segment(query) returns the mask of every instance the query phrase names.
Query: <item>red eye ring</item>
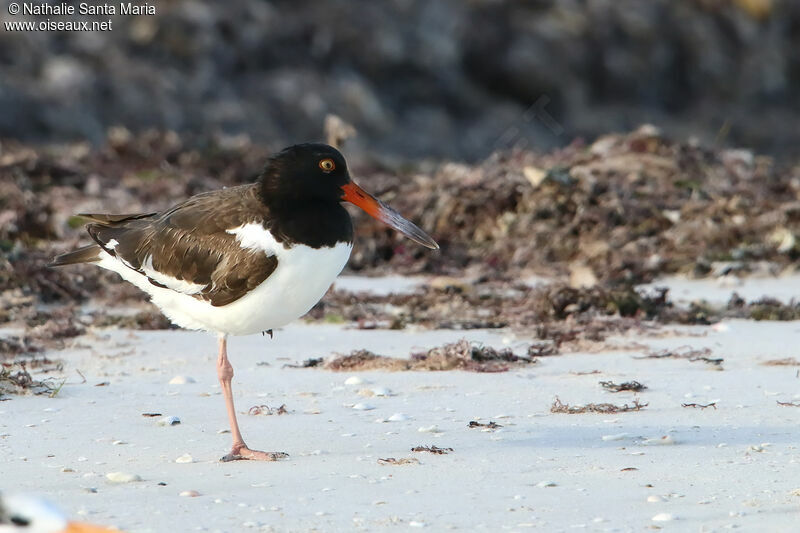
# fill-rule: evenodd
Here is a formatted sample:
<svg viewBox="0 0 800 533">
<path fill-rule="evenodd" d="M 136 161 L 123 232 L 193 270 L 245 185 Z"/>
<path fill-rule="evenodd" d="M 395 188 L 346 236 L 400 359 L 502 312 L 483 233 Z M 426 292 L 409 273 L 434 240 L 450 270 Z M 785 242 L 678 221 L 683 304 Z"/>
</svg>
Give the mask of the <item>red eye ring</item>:
<svg viewBox="0 0 800 533">
<path fill-rule="evenodd" d="M 329 172 L 333 171 L 336 167 L 335 163 L 331 158 L 327 158 L 319 161 L 319 165 L 320 169 L 324 172 Z"/>
</svg>

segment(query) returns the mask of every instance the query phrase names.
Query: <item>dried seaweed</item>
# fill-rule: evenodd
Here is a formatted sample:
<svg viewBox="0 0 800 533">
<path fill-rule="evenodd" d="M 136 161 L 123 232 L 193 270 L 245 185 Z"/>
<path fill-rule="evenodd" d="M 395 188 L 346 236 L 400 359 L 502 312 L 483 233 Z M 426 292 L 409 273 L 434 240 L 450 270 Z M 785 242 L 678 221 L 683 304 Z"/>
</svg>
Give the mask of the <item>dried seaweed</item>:
<svg viewBox="0 0 800 533">
<path fill-rule="evenodd" d="M 642 357 L 638 357 L 641 359 L 661 359 L 665 358 L 686 359 L 692 362 L 700 361 L 711 365 L 720 370 L 722 369 L 723 358 L 715 358 L 709 357 L 712 353 L 709 348 L 695 349 L 688 346 L 683 346 L 673 349 L 665 349 L 660 351 L 652 352 Z"/>
<path fill-rule="evenodd" d="M 421 446 L 416 446 L 410 449 L 413 452 L 426 452 L 439 455 L 447 454 L 453 452 L 453 448 L 441 448 L 435 445 L 427 446 L 419 445 Z"/>
<path fill-rule="evenodd" d="M 687 408 L 698 408 L 702 410 L 703 410 L 710 407 L 714 409 L 715 410 L 717 409 L 716 402 L 712 402 L 707 404 L 687 403 L 682 403 L 682 407 Z"/>
<path fill-rule="evenodd" d="M 648 388 L 648 387 L 644 385 L 637 381 L 624 382 L 620 384 L 615 383 L 611 381 L 600 381 L 599 384 L 605 389 L 611 392 L 617 392 L 628 391 L 639 392 Z"/>
<path fill-rule="evenodd" d="M 800 360 L 793 357 L 788 357 L 788 358 L 768 360 L 761 363 L 762 365 L 767 366 L 800 366 Z"/>
<path fill-rule="evenodd" d="M 591 403 L 580 406 L 571 406 L 568 404 L 562 403 L 560 399 L 556 397 L 550 409 L 550 413 L 571 414 L 594 413 L 608 414 L 611 413 L 618 413 L 634 411 L 639 411 L 647 407 L 647 403 L 641 404 L 638 399 L 635 399 L 632 405 L 625 404 L 621 406 L 608 403 L 598 403 L 600 404 Z"/>
<path fill-rule="evenodd" d="M 536 360 L 515 354 L 509 349 L 496 350 L 494 348 L 463 340 L 420 352 L 412 353 L 409 359 L 380 356 L 368 350 L 357 350 L 345 355 L 338 355 L 324 363 L 323 368 L 337 372 L 348 371 L 385 370 L 394 371 L 435 371 L 458 370 L 477 372 L 503 372 L 513 367 L 534 364 Z"/>
<path fill-rule="evenodd" d="M 493 430 L 495 429 L 502 428 L 503 426 L 492 421 L 487 422 L 489 423 L 484 423 L 473 420 L 468 423 L 468 428 L 481 428 L 489 430 Z"/>
<path fill-rule="evenodd" d="M 13 363 L 3 363 L 0 367 L 0 398 L 4 395 L 17 394 L 56 395 L 63 383 L 58 384 L 51 379 L 39 380 L 34 379 L 28 371 L 25 362 L 17 362 Z"/>
<path fill-rule="evenodd" d="M 377 461 L 378 464 L 383 465 L 399 465 L 414 464 L 418 464 L 421 462 L 417 459 L 412 457 L 408 458 L 402 458 L 398 459 L 392 457 L 388 458 L 379 458 Z"/>
</svg>

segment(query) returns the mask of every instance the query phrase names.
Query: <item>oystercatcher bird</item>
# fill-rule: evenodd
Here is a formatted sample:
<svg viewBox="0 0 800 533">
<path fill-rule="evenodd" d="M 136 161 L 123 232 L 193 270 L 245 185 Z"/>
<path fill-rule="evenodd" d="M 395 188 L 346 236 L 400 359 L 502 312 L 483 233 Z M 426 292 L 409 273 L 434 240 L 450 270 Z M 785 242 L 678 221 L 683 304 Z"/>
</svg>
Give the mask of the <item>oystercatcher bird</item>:
<svg viewBox="0 0 800 533">
<path fill-rule="evenodd" d="M 343 154 L 329 145 L 312 143 L 292 146 L 270 157 L 256 183 L 199 194 L 161 213 L 117 215 L 89 214 L 79 215 L 88 220 L 87 230 L 95 243 L 54 258 L 51 266 L 91 263 L 115 272 L 151 296 L 151 300 L 175 324 L 187 329 L 208 331 L 218 334 L 217 372 L 226 403 L 233 439 L 232 450 L 222 461 L 239 459 L 274 460 L 287 456 L 281 452 L 260 452 L 247 447 L 238 428 L 231 388 L 233 369 L 227 357 L 227 336 L 271 331 L 304 315 L 321 299 L 347 262 L 353 246 L 353 221 L 341 202 L 349 202 L 429 249 L 439 249 L 437 244 L 428 234 L 352 182 Z"/>
</svg>

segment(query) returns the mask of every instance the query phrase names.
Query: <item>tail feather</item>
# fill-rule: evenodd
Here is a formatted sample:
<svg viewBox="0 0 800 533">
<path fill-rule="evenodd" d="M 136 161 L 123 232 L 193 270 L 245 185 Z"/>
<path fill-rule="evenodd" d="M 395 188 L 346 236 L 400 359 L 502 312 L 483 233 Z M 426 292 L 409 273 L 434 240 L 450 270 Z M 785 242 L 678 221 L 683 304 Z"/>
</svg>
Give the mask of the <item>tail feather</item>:
<svg viewBox="0 0 800 533">
<path fill-rule="evenodd" d="M 74 251 L 59 255 L 52 260 L 47 266 L 51 267 L 82 263 L 96 262 L 100 260 L 100 255 L 102 248 L 96 244 L 92 244 L 80 248 Z"/>
<path fill-rule="evenodd" d="M 125 222 L 148 218 L 153 216 L 157 213 L 141 213 L 139 214 L 123 214 L 119 215 L 111 214 L 79 214 L 78 216 L 94 224 L 88 224 L 87 229 L 92 237 L 100 243 L 95 234 L 99 228 L 108 228 L 122 226 Z M 47 265 L 51 267 L 82 263 L 88 263 L 100 261 L 100 255 L 103 249 L 99 244 L 91 244 L 56 257 Z"/>
</svg>

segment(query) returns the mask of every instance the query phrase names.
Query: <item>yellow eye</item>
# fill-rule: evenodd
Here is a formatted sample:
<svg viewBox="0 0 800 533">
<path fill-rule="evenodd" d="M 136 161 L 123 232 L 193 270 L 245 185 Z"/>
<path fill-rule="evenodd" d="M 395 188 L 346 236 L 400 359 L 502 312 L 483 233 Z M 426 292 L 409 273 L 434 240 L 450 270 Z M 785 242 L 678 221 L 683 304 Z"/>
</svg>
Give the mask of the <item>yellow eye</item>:
<svg viewBox="0 0 800 533">
<path fill-rule="evenodd" d="M 329 172 L 335 169 L 335 164 L 333 160 L 329 158 L 327 158 L 319 161 L 319 166 L 324 172 Z"/>
</svg>

